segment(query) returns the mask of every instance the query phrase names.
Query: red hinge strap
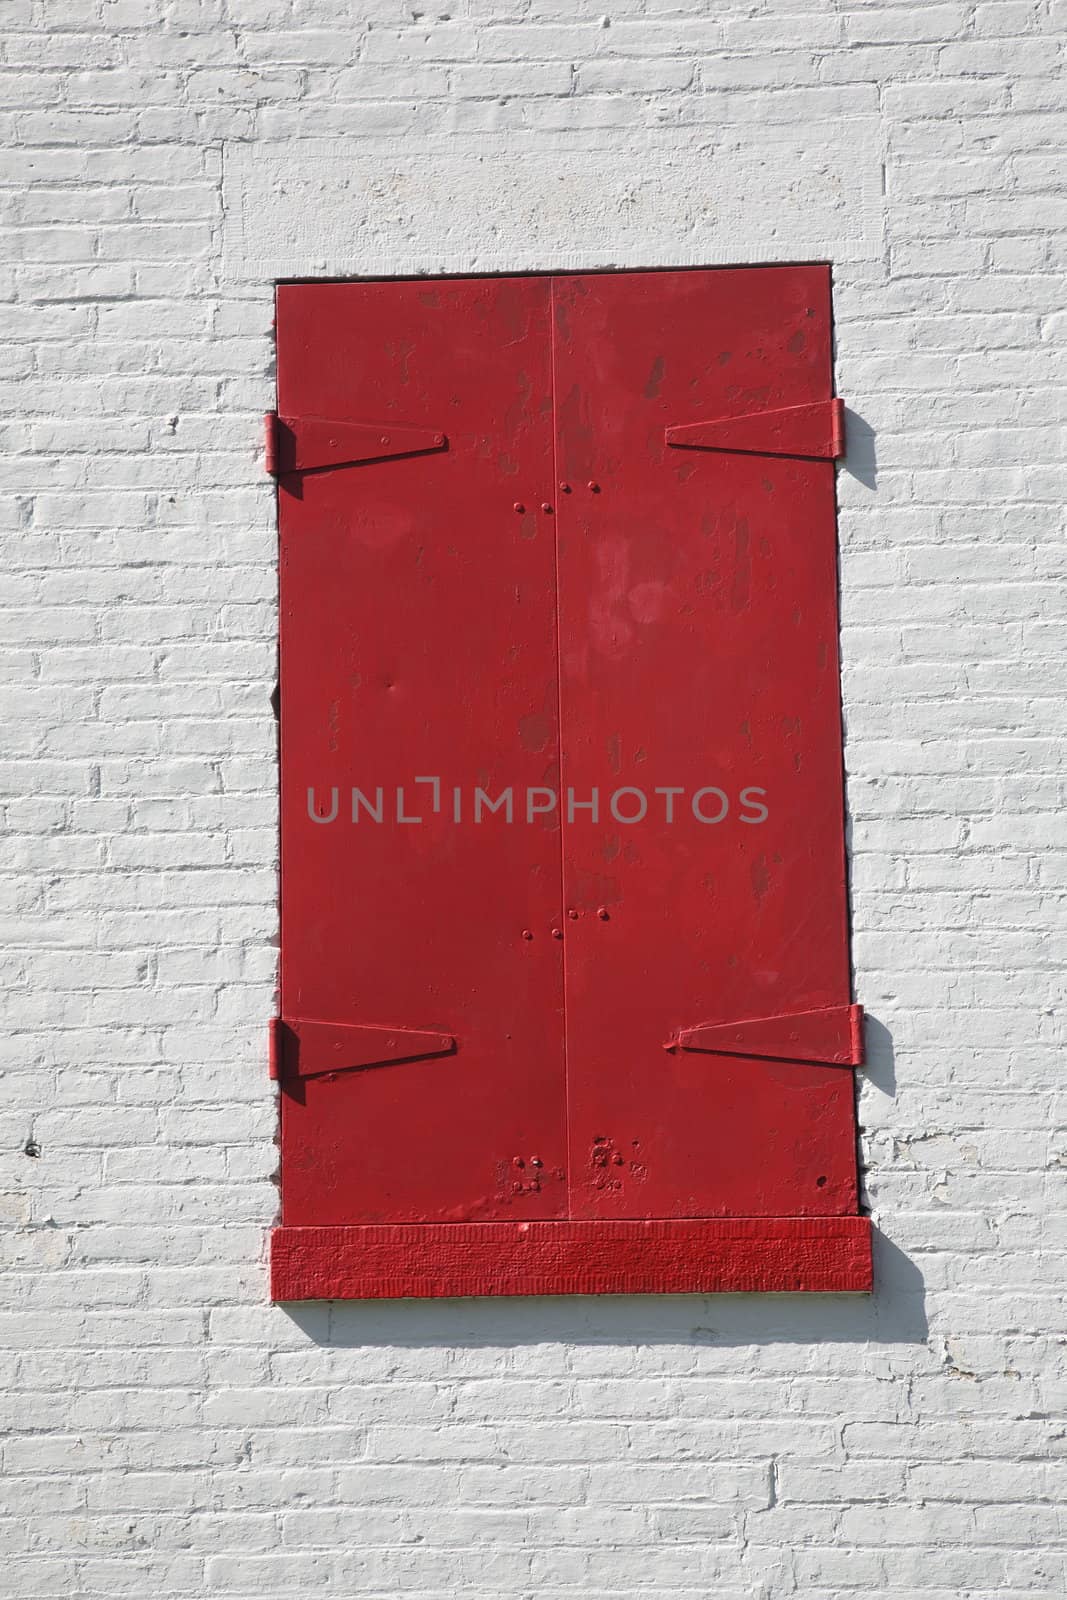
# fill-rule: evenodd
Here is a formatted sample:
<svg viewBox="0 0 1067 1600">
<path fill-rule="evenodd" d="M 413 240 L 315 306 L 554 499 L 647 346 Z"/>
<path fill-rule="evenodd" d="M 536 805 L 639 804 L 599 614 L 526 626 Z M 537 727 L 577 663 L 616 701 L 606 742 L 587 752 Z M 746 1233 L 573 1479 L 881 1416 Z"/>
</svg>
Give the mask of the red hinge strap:
<svg viewBox="0 0 1067 1600">
<path fill-rule="evenodd" d="M 846 1005 L 722 1024 L 707 1024 L 681 1030 L 665 1048 L 840 1066 L 858 1066 L 863 1064 L 863 1008 L 858 1005 Z"/>
<path fill-rule="evenodd" d="M 360 423 L 316 417 L 280 415 L 268 413 L 267 470 L 275 475 L 384 460 L 390 458 L 440 452 L 448 448 L 448 440 L 444 433 L 434 429 L 396 424 L 389 422 Z"/>
<path fill-rule="evenodd" d="M 664 431 L 667 446 L 706 450 L 837 459 L 844 454 L 844 402 L 834 397 L 825 401 L 670 427 Z"/>
<path fill-rule="evenodd" d="M 303 1077 L 413 1061 L 455 1053 L 457 1043 L 453 1036 L 437 1032 L 366 1025 L 339 1024 L 306 1019 L 276 1019 L 272 1029 L 274 1042 L 272 1077 Z"/>
</svg>

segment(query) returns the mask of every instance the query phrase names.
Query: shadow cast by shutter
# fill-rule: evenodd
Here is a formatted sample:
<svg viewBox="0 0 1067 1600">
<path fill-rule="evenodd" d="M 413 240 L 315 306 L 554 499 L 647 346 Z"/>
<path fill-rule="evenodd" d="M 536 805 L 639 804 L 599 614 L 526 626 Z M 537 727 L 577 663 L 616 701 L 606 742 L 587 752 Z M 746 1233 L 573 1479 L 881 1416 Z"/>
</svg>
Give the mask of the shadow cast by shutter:
<svg viewBox="0 0 1067 1600">
<path fill-rule="evenodd" d="M 874 428 L 855 412 L 845 407 L 845 428 L 846 454 L 840 464 L 842 469 L 863 485 L 873 491 L 877 488 L 877 466 Z"/>
<path fill-rule="evenodd" d="M 892 1037 L 886 1026 L 867 1011 L 864 1018 L 865 1063 L 862 1069 L 863 1077 L 888 1098 L 893 1098 L 896 1092 L 895 1055 Z"/>
</svg>

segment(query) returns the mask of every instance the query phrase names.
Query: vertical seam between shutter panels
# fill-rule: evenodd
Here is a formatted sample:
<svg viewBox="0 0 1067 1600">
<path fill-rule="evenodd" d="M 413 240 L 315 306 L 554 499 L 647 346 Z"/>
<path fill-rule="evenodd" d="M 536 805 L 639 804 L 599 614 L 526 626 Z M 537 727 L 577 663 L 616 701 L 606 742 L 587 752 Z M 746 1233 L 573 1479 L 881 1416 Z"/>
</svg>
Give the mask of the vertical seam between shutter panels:
<svg viewBox="0 0 1067 1600">
<path fill-rule="evenodd" d="M 554 583 L 553 587 L 558 748 L 559 818 L 560 926 L 565 933 L 561 948 L 562 1036 L 563 1059 L 565 1171 L 566 1215 L 572 1215 L 573 1174 L 572 1127 L 570 1111 L 570 1086 L 567 935 L 566 832 L 564 764 L 563 668 L 562 663 L 560 567 L 560 532 L 566 497 L 561 487 L 559 452 L 559 418 L 557 386 L 556 315 L 556 277 L 549 278 L 549 338 L 553 481 L 549 498 L 556 506 L 556 515 L 551 520 L 554 524 Z"/>
</svg>

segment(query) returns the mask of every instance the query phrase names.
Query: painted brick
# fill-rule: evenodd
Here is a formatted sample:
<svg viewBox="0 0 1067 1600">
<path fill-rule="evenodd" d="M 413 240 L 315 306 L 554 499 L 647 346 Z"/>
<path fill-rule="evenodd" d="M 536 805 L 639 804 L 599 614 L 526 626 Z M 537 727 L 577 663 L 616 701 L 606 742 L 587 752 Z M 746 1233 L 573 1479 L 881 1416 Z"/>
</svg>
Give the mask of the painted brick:
<svg viewBox="0 0 1067 1600">
<path fill-rule="evenodd" d="M 862 1588 L 885 1600 L 1058 1600 L 1065 1590 L 1061 1533 L 1064 1267 L 1062 1025 L 1056 961 L 1067 869 L 1063 824 L 1062 284 L 1067 249 L 1061 3 L 787 0 L 712 8 L 693 0 L 497 0 L 429 10 L 389 0 L 63 0 L 7 0 L 0 80 L 0 288 L 5 751 L 0 764 L 0 961 L 6 986 L 0 1157 L 5 1496 L 0 1541 L 7 1590 L 28 1597 L 410 1595 L 420 1600 L 578 1594 L 589 1600 L 844 1600 Z M 387 243 L 354 232 L 332 271 L 522 270 L 594 265 L 831 258 L 834 270 L 837 380 L 853 415 L 839 480 L 844 671 L 857 996 L 869 1009 L 869 1064 L 859 1081 L 863 1178 L 878 1224 L 874 1299 L 758 1297 L 268 1305 L 263 1242 L 276 1210 L 275 1105 L 264 1067 L 276 940 L 274 503 L 261 471 L 260 414 L 273 404 L 270 273 L 227 256 L 234 170 L 284 140 L 289 180 L 315 165 L 324 140 L 380 167 L 447 159 L 448 206 L 425 189 L 422 224 L 376 212 Z M 534 228 L 506 234 L 474 188 L 482 158 L 544 176 Z M 630 188 L 670 173 L 668 209 L 559 204 L 584 160 L 613 163 Z M 297 221 L 311 276 L 320 221 L 311 207 Z M 675 219 L 710 170 L 709 204 Z"/>
</svg>

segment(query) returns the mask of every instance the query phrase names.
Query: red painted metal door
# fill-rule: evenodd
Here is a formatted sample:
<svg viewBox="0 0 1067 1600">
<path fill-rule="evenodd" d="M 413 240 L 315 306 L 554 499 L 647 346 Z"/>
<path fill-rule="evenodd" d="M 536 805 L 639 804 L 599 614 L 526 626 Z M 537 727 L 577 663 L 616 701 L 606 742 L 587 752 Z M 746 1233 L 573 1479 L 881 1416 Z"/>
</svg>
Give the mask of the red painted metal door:
<svg viewBox="0 0 1067 1600">
<path fill-rule="evenodd" d="M 818 1042 L 805 1060 L 802 1034 L 847 1011 L 850 997 L 838 683 L 834 466 L 813 427 L 832 415 L 829 273 L 826 267 L 568 277 L 553 280 L 559 471 L 573 488 L 560 504 L 559 551 L 563 781 L 580 803 L 600 789 L 600 817 L 576 806 L 564 833 L 571 1210 L 573 1217 L 825 1216 L 856 1211 L 852 1078 Z M 813 1013 L 816 1021 L 790 1026 L 799 1041 L 739 1039 L 700 1039 L 691 1029 Z M 708 430 L 693 425 L 744 417 L 753 420 Z M 788 418 L 768 440 L 765 414 Z"/>
<path fill-rule="evenodd" d="M 284 1226 L 557 1216 L 566 1213 L 561 943 L 551 932 L 559 924 L 561 887 L 558 817 L 509 825 L 502 811 L 454 821 L 453 787 L 468 807 L 476 784 L 494 801 L 505 788 L 558 785 L 554 519 L 539 508 L 553 481 L 548 280 L 499 280 L 286 286 L 278 289 L 279 501 L 281 552 L 282 979 L 278 1069 L 282 1082 L 282 1201 Z"/>
</svg>

